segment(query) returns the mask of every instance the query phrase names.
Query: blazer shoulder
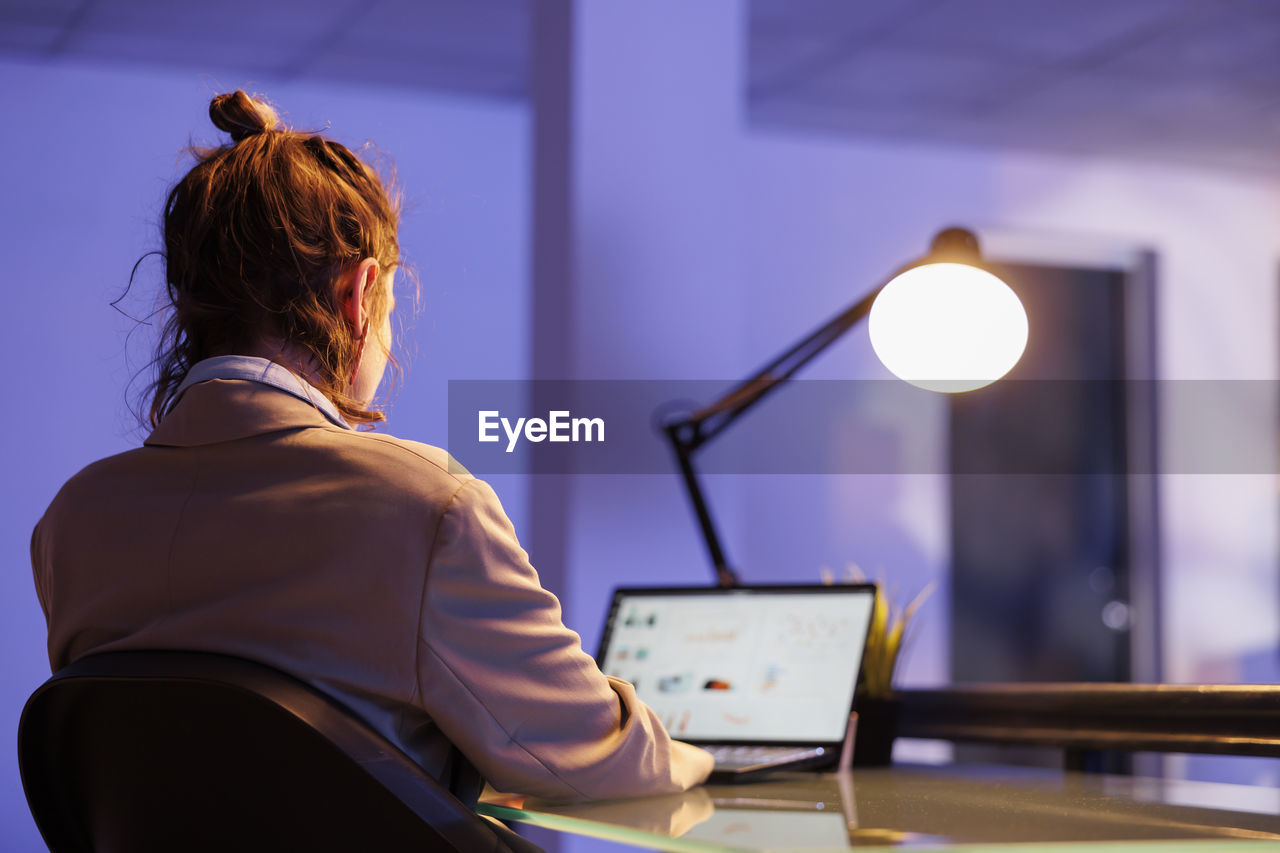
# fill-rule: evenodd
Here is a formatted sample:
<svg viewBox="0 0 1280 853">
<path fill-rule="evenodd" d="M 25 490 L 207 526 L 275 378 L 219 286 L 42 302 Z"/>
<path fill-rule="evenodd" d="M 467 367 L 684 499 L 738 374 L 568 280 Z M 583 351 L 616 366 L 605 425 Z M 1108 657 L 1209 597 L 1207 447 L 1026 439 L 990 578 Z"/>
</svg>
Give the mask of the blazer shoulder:
<svg viewBox="0 0 1280 853">
<path fill-rule="evenodd" d="M 105 495 L 113 495 L 121 482 L 129 482 L 128 477 L 138 469 L 141 460 L 149 455 L 146 448 L 135 448 L 90 462 L 65 481 L 55 492 L 35 526 L 32 535 L 33 556 L 37 550 L 46 546 L 50 529 L 58 526 L 60 517 L 68 512 L 75 514 L 84 508 L 97 506 Z"/>
<path fill-rule="evenodd" d="M 82 487 L 92 486 L 104 477 L 110 479 L 116 477 L 122 472 L 127 472 L 136 468 L 141 461 L 150 457 L 152 452 L 151 448 L 141 447 L 131 449 L 92 461 L 86 465 L 64 482 L 57 494 L 73 492 Z"/>
<path fill-rule="evenodd" d="M 444 449 L 424 443 L 399 438 L 386 434 L 335 429 L 325 430 L 326 434 L 340 436 L 340 440 L 360 445 L 367 452 L 386 456 L 395 461 L 411 466 L 418 475 L 427 474 L 450 479 L 459 487 L 475 479 L 471 473 Z"/>
</svg>

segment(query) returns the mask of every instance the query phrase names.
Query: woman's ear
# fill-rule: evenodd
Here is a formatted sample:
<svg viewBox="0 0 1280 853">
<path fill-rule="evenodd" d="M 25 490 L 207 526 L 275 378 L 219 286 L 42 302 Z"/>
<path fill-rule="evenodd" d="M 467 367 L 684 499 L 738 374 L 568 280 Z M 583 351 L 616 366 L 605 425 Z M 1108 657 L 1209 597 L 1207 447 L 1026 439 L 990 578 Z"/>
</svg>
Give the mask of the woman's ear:
<svg viewBox="0 0 1280 853">
<path fill-rule="evenodd" d="M 368 257 L 339 276 L 338 289 L 341 310 L 352 330 L 353 335 L 360 336 L 367 327 L 369 320 L 367 301 L 374 290 L 380 273 L 380 265 L 376 259 Z"/>
</svg>

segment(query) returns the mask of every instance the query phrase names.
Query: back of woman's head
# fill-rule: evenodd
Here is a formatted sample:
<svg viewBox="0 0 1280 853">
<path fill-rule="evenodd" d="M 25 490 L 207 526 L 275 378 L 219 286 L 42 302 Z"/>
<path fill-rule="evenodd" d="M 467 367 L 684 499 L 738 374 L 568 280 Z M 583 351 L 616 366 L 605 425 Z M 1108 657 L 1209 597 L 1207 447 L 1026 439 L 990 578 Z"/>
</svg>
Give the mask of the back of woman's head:
<svg viewBox="0 0 1280 853">
<path fill-rule="evenodd" d="M 198 162 L 168 194 L 163 223 L 167 289 L 171 310 L 157 355 L 158 374 L 151 393 L 150 422 L 156 425 L 174 404 L 178 386 L 194 363 L 211 356 L 260 352 L 266 347 L 287 347 L 307 361 L 308 380 L 330 398 L 348 421 L 365 424 L 385 417 L 350 395 L 347 379 L 359 357 L 362 333 L 345 322 L 336 287 L 339 275 L 366 258 L 375 258 L 382 272 L 368 304 L 375 328 L 390 307 L 389 274 L 398 264 L 398 204 L 373 169 L 344 146 L 316 134 L 283 128 L 273 108 L 238 91 L 216 96 L 208 108 L 214 125 L 230 134 L 232 143 L 209 149 L 190 148 Z"/>
</svg>

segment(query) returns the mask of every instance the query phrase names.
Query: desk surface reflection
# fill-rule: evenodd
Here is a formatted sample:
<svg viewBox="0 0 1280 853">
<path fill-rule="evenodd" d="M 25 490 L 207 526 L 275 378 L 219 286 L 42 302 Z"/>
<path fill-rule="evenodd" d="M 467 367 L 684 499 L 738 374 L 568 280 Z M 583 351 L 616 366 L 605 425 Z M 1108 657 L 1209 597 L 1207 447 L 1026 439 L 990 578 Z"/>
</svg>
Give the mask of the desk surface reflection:
<svg viewBox="0 0 1280 853">
<path fill-rule="evenodd" d="M 1089 851 L 1093 853 L 1141 849 L 1207 850 L 1280 850 L 1280 791 L 1246 786 L 1060 772 L 1039 769 L 989 766 L 898 767 L 859 769 L 849 774 L 790 774 L 747 785 L 701 787 L 679 795 L 559 806 L 494 794 L 486 796 L 478 810 L 493 817 L 655 849 L 679 851 L 762 850 L 831 851 L 873 847 L 925 847 L 940 849 L 1016 844 L 1019 850 Z"/>
</svg>

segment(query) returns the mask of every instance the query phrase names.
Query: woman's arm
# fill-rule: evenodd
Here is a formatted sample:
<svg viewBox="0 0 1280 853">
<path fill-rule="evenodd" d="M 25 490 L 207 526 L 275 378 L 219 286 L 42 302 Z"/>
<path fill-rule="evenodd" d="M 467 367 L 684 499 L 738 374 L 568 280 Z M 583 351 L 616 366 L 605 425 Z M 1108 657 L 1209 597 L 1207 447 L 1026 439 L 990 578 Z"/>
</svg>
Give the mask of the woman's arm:
<svg viewBox="0 0 1280 853">
<path fill-rule="evenodd" d="M 443 731 L 496 789 L 563 801 L 649 795 L 684 790 L 705 780 L 713 762 L 707 752 L 671 739 L 655 715 L 637 697 L 631 684 L 604 676 L 581 647 L 579 636 L 563 625 L 558 600 L 543 588 L 493 490 L 481 480 L 469 480 L 458 490 L 442 517 L 429 563 L 421 611 L 417 665 L 419 700 Z"/>
</svg>

